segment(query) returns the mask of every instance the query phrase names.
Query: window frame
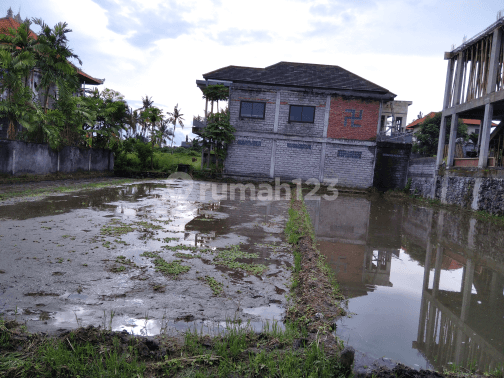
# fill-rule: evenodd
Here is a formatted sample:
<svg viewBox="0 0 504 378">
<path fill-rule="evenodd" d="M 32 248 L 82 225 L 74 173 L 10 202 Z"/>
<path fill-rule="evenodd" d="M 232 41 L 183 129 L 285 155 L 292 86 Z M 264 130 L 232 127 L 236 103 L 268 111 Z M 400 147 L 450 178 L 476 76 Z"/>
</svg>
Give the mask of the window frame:
<svg viewBox="0 0 504 378">
<path fill-rule="evenodd" d="M 255 101 L 241 100 L 240 103 L 239 118 L 240 120 L 247 119 L 258 119 L 263 120 L 265 119 L 266 103 L 266 102 L 259 101 Z M 263 104 L 264 106 L 262 117 L 244 116 L 242 114 L 242 104 L 244 103 L 253 103 L 251 104 L 258 103 Z"/>
<path fill-rule="evenodd" d="M 316 106 L 306 105 L 300 105 L 290 104 L 289 107 L 288 123 L 309 123 L 314 124 L 315 120 L 315 116 Z M 313 108 L 313 120 L 311 121 L 301 121 L 303 120 L 297 121 L 291 120 L 291 110 L 293 106 L 302 107 L 302 108 L 307 107 Z M 301 118 L 302 118 L 303 110 L 302 110 L 301 114 Z"/>
</svg>

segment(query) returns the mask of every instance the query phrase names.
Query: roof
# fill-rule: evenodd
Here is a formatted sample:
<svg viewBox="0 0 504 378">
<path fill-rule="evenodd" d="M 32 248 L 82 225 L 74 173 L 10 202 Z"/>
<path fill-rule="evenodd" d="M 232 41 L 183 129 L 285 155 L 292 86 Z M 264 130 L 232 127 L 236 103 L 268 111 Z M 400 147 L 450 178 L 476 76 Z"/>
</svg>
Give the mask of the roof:
<svg viewBox="0 0 504 378">
<path fill-rule="evenodd" d="M 11 28 L 17 29 L 21 25 L 18 21 L 13 18 L 9 17 L 0 18 L 0 33 L 8 33 L 8 29 Z M 100 85 L 104 83 L 104 79 L 98 79 L 93 77 L 81 70 L 79 68 L 72 64 L 72 66 L 77 69 L 77 73 L 81 82 L 85 82 L 87 84 L 96 85 Z M 37 34 L 30 30 L 30 36 L 35 39 L 37 39 Z"/>
<path fill-rule="evenodd" d="M 378 94 L 389 94 L 394 97 L 396 96 L 386 89 L 356 75 L 338 66 L 315 64 L 288 62 L 280 62 L 264 68 L 244 67 L 231 65 L 202 75 L 205 79 L 220 80 L 227 80 L 235 82 L 252 83 L 306 87 L 326 89 L 332 89 L 374 92 Z"/>
<path fill-rule="evenodd" d="M 20 23 L 16 20 L 12 18 L 8 17 L 3 17 L 5 18 L 0 18 L 0 32 L 7 33 L 9 28 L 12 28 L 17 29 L 20 25 Z M 37 39 L 37 34 L 35 34 L 30 28 L 30 37 Z"/>
<path fill-rule="evenodd" d="M 72 64 L 72 66 L 76 69 L 79 76 L 80 81 L 83 82 L 87 84 L 96 85 L 100 85 L 104 83 L 105 79 L 98 79 L 93 77 L 81 70 L 79 68 Z"/>
<path fill-rule="evenodd" d="M 422 118 L 420 118 L 412 122 L 406 126 L 406 129 L 413 129 L 421 123 L 422 123 L 428 118 L 432 118 L 437 113 L 433 112 L 431 112 Z"/>
<path fill-rule="evenodd" d="M 413 129 L 418 126 L 422 123 L 428 118 L 431 118 L 435 116 L 436 112 L 431 112 L 422 118 L 415 120 L 406 126 L 406 129 Z M 461 122 L 467 125 L 474 125 L 478 126 L 481 125 L 481 120 L 477 119 L 461 119 Z M 492 122 L 492 127 L 494 127 L 498 125 Z"/>
</svg>

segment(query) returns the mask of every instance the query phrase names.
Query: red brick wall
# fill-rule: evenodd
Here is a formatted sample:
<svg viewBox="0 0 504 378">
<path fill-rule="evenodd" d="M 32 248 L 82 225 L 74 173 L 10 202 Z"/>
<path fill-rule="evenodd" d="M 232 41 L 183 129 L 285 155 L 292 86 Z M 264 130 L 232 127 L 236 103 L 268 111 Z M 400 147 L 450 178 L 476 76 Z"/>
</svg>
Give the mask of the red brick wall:
<svg viewBox="0 0 504 378">
<path fill-rule="evenodd" d="M 332 97 L 331 100 L 328 130 L 328 138 L 343 139 L 372 140 L 376 139 L 379 114 L 379 101 L 368 101 L 357 99 L 344 99 L 341 97 Z M 352 122 L 351 118 L 353 118 L 354 127 L 351 126 Z M 345 118 L 347 118 L 346 123 L 345 127 Z M 353 112 L 346 110 L 352 110 Z"/>
</svg>

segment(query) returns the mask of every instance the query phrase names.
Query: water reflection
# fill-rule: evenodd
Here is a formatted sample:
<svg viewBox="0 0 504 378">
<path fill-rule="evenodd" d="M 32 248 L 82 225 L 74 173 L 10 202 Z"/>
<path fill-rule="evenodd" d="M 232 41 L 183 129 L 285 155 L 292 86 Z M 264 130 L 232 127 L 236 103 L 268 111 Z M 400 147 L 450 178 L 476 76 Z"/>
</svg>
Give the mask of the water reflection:
<svg viewBox="0 0 504 378">
<path fill-rule="evenodd" d="M 500 252 L 504 234 L 500 227 L 471 218 L 464 214 L 415 206 L 386 200 L 379 198 L 371 200 L 359 197 L 341 197 L 334 201 L 308 201 L 307 205 L 312 218 L 321 250 L 336 273 L 343 291 L 349 298 L 349 311 L 356 314 L 339 322 L 337 334 L 356 348 L 378 358 L 384 356 L 394 359 L 413 367 L 442 369 L 452 364 L 468 367 L 476 366 L 481 370 L 488 371 L 504 363 L 504 255 Z"/>
</svg>

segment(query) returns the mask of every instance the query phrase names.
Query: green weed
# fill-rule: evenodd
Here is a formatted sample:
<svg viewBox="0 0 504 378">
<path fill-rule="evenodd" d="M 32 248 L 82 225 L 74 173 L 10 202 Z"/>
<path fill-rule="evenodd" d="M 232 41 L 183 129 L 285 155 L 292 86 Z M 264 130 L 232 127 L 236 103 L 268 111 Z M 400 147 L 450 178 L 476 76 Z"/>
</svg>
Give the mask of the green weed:
<svg viewBox="0 0 504 378">
<path fill-rule="evenodd" d="M 214 294 L 215 295 L 217 296 L 222 293 L 223 289 L 223 284 L 218 282 L 215 278 L 209 276 L 205 276 L 205 281 L 208 283 Z"/>
<path fill-rule="evenodd" d="M 158 256 L 153 262 L 155 266 L 155 270 L 167 275 L 178 277 L 178 275 L 188 272 L 191 268 L 188 266 L 181 265 L 182 260 L 175 260 L 169 263 L 163 259 Z"/>
<path fill-rule="evenodd" d="M 250 253 L 244 252 L 239 250 L 239 245 L 232 245 L 229 249 L 218 251 L 216 256 L 213 262 L 217 265 L 225 266 L 231 269 L 239 270 L 243 270 L 249 272 L 253 274 L 262 274 L 267 268 L 265 265 L 261 264 L 246 263 L 235 261 L 239 258 L 246 258 L 250 259 L 259 258 L 259 255 L 255 253 Z"/>
</svg>

